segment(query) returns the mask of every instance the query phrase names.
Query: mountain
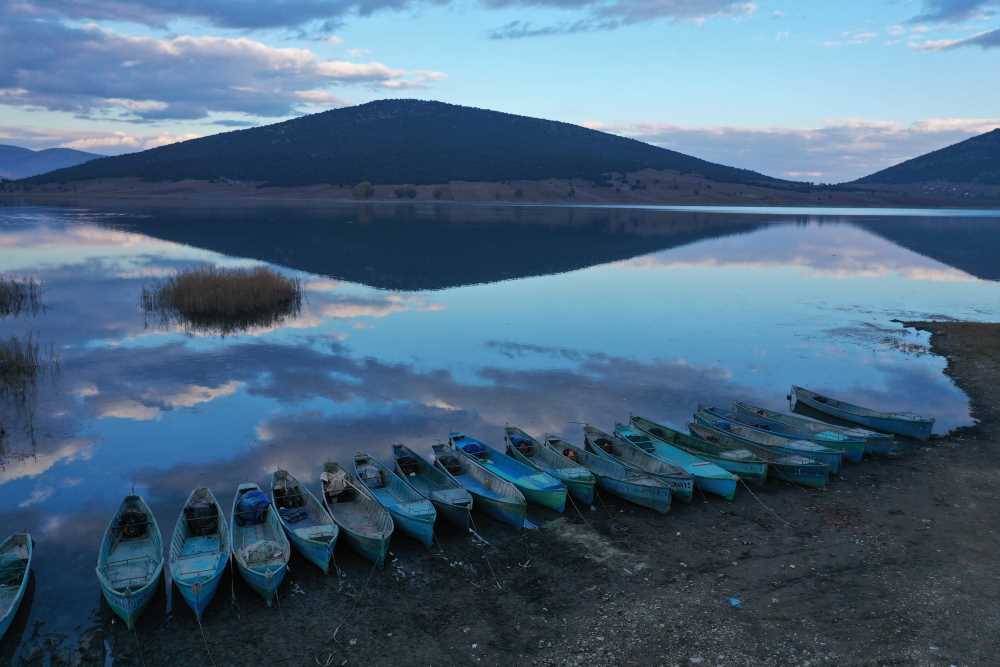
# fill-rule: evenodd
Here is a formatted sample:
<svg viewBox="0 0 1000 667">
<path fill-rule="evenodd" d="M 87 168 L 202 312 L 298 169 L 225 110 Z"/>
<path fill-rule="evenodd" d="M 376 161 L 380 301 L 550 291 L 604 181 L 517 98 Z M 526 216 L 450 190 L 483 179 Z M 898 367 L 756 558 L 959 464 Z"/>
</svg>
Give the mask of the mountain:
<svg viewBox="0 0 1000 667">
<path fill-rule="evenodd" d="M 864 185 L 911 185 L 920 183 L 941 182 L 986 185 L 1000 185 L 1000 127 L 989 132 L 906 161 L 860 179 L 853 183 Z"/>
<path fill-rule="evenodd" d="M 561 178 L 602 179 L 604 174 L 634 172 L 641 169 L 669 170 L 727 183 L 763 185 L 773 187 L 801 187 L 796 183 L 775 179 L 752 171 L 723 166 L 630 139 L 566 123 L 429 101 L 409 100 L 384 100 L 318 113 L 267 126 L 228 132 L 116 157 L 109 157 L 30 179 L 32 183 L 65 183 L 79 180 L 136 177 L 150 181 L 202 180 L 225 179 L 284 186 L 323 184 L 350 185 L 365 181 L 377 184 L 427 184 L 460 181 L 491 182 Z"/>
<path fill-rule="evenodd" d="M 60 148 L 53 148 L 36 151 L 12 145 L 0 145 L 0 178 L 11 179 L 20 179 L 67 167 L 71 167 L 103 156 L 72 149 Z"/>
</svg>

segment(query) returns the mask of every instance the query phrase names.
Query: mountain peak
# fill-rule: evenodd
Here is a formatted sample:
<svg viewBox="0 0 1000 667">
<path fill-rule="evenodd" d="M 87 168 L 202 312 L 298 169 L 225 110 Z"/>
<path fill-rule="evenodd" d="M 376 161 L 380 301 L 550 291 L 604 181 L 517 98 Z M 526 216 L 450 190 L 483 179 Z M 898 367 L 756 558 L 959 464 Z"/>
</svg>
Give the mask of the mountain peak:
<svg viewBox="0 0 1000 667">
<path fill-rule="evenodd" d="M 909 185 L 919 183 L 942 182 L 993 185 L 1000 185 L 1000 126 L 990 131 L 915 158 L 908 160 L 855 181 L 858 185 Z"/>
</svg>

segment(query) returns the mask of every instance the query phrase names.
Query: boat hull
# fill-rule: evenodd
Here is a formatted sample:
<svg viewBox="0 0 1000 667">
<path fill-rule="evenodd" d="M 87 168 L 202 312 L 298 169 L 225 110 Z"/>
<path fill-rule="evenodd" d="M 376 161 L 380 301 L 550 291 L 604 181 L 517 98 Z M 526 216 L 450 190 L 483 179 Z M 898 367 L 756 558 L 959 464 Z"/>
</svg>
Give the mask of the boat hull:
<svg viewBox="0 0 1000 667">
<path fill-rule="evenodd" d="M 768 474 L 768 463 L 756 463 L 731 461 L 721 457 L 713 457 L 706 454 L 702 454 L 706 459 L 711 461 L 733 474 L 738 476 L 741 480 L 750 481 L 762 484 L 766 482 Z"/>
<path fill-rule="evenodd" d="M 375 537 L 361 534 L 355 531 L 345 528 L 341 526 L 342 534 L 351 548 L 357 553 L 381 568 L 384 564 L 385 559 L 388 553 L 390 539 L 387 537 Z"/>
<path fill-rule="evenodd" d="M 821 488 L 826 486 L 829 480 L 830 470 L 828 466 L 822 465 L 803 465 L 772 463 L 770 466 L 773 477 L 793 483 L 814 488 Z"/>
<path fill-rule="evenodd" d="M 914 439 L 926 441 L 931 437 L 934 419 L 918 420 L 905 420 L 893 418 L 859 414 L 819 401 L 814 400 L 811 396 L 793 390 L 790 397 L 792 411 L 800 403 L 814 410 L 837 419 L 885 433 L 889 433 Z"/>
<path fill-rule="evenodd" d="M 335 538 L 327 542 L 306 539 L 296 535 L 293 531 L 286 528 L 285 533 L 291 543 L 299 553 L 302 556 L 317 567 L 325 574 L 329 573 L 335 550 L 337 539 Z"/>
<path fill-rule="evenodd" d="M 511 479 L 509 479 L 522 493 L 525 497 L 527 501 L 553 510 L 557 512 L 564 512 L 566 503 L 567 491 L 564 485 L 559 488 L 545 489 L 539 489 L 521 484 Z"/>
<path fill-rule="evenodd" d="M 436 517 L 436 513 L 416 515 L 399 511 L 391 507 L 387 507 L 389 510 L 395 525 L 403 532 L 428 547 L 432 546 L 434 538 L 433 530 Z"/>
<path fill-rule="evenodd" d="M 728 478 L 696 477 L 695 482 L 696 486 L 704 491 L 721 497 L 727 500 L 731 500 L 735 497 L 738 479 L 734 478 Z"/>
<path fill-rule="evenodd" d="M 23 540 L 26 544 L 27 556 L 27 560 L 21 582 L 19 587 L 5 614 L 0 617 L 0 640 L 2 640 L 12 623 L 18 611 L 26 592 L 31 573 L 31 568 L 33 557 L 33 543 L 31 537 L 26 533 L 21 534 L 16 534 L 4 541 L 3 546 L 14 545 Z"/>
<path fill-rule="evenodd" d="M 441 500 L 437 500 L 432 497 L 431 500 L 439 516 L 443 517 L 445 520 L 463 530 L 467 531 L 471 528 L 470 521 L 470 515 L 471 507 L 465 504 L 459 505 Z"/>
<path fill-rule="evenodd" d="M 105 600 L 114 613 L 122 619 L 129 630 L 133 630 L 137 620 L 154 596 L 162 573 L 162 565 L 154 578 L 144 587 L 130 594 L 120 594 L 102 585 L 102 593 Z"/>
<path fill-rule="evenodd" d="M 215 595 L 221 580 L 222 571 L 204 580 L 192 582 L 173 580 L 186 604 L 190 607 L 199 621 L 203 616 L 204 612 L 210 604 Z"/>
<path fill-rule="evenodd" d="M 670 508 L 673 494 L 670 488 L 666 486 L 654 486 L 638 484 L 602 476 L 598 478 L 597 482 L 601 489 L 605 490 L 612 494 L 629 502 L 664 514 L 668 512 Z"/>
<path fill-rule="evenodd" d="M 474 499 L 474 507 L 493 518 L 518 528 L 523 528 L 527 517 L 526 503 L 502 500 L 475 493 L 470 489 Z"/>
<path fill-rule="evenodd" d="M 236 559 L 238 569 L 245 582 L 264 599 L 268 606 L 271 607 L 287 571 L 287 564 L 283 564 L 279 567 L 263 571 L 249 569 L 243 565 Z"/>
<path fill-rule="evenodd" d="M 566 487 L 573 499 L 587 507 L 591 506 L 594 501 L 596 486 L 596 482 L 594 479 L 584 480 L 568 477 L 559 477 Z"/>
</svg>

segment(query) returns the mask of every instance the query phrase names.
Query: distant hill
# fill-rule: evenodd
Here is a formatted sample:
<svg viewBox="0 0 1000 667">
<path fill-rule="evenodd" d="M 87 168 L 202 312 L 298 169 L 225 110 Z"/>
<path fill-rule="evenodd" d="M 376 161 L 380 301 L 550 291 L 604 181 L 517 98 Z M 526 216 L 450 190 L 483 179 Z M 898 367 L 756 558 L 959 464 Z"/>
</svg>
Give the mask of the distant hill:
<svg viewBox="0 0 1000 667">
<path fill-rule="evenodd" d="M 0 145 L 0 178 L 11 179 L 20 179 L 67 167 L 71 167 L 103 156 L 95 154 L 66 148 L 53 148 L 36 151 L 12 145 Z"/>
<path fill-rule="evenodd" d="M 756 172 L 720 165 L 623 137 L 564 123 L 436 102 L 412 100 L 385 100 L 329 111 L 266 126 L 224 133 L 121 156 L 104 158 L 30 179 L 32 183 L 65 183 L 82 180 L 136 177 L 153 181 L 230 179 L 282 186 L 323 184 L 348 185 L 366 181 L 376 184 L 428 184 L 455 181 L 491 182 L 559 178 L 601 179 L 604 174 L 633 172 L 642 169 L 670 170 L 726 183 L 763 185 L 773 187 L 802 187 L 798 183 L 771 178 Z"/>
<path fill-rule="evenodd" d="M 920 183 L 940 182 L 985 185 L 1000 185 L 1000 127 L 989 132 L 906 161 L 860 179 L 853 183 L 863 185 L 912 185 Z"/>
</svg>

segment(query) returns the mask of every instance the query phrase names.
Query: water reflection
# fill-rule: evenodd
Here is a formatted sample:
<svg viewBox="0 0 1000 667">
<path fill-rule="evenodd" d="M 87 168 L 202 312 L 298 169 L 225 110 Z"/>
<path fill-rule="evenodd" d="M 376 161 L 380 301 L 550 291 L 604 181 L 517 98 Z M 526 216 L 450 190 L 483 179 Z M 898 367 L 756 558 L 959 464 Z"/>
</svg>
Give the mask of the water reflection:
<svg viewBox="0 0 1000 667">
<path fill-rule="evenodd" d="M 35 209 L 0 209 L 0 249 L 0 270 L 42 280 L 47 309 L 35 317 L 0 320 L 5 335 L 33 336 L 59 353 L 60 374 L 39 387 L 34 405 L 35 443 L 11 431 L 0 449 L 0 534 L 27 527 L 37 536 L 37 583 L 28 626 L 45 621 L 33 643 L 68 633 L 96 611 L 98 598 L 93 568 L 101 532 L 117 501 L 132 485 L 145 494 L 167 532 L 191 487 L 208 483 L 226 505 L 237 481 L 263 478 L 278 465 L 313 483 L 322 461 L 364 450 L 385 455 L 396 440 L 424 452 L 450 430 L 464 430 L 496 442 L 508 421 L 536 433 L 554 431 L 578 440 L 576 420 L 609 426 L 631 412 L 681 425 L 699 403 L 724 403 L 738 397 L 778 408 L 792 382 L 875 405 L 934 414 L 942 430 L 970 422 L 967 400 L 941 372 L 944 361 L 920 351 L 928 338 L 891 322 L 893 318 L 940 316 L 995 319 L 1000 309 L 1000 284 L 980 279 L 972 262 L 947 263 L 892 241 L 892 223 L 816 220 L 650 213 L 480 207 L 464 218 L 460 207 L 363 208 L 328 211 L 131 212 L 127 215 Z M 287 321 L 222 338 L 173 327 L 146 327 L 137 296 L 149 281 L 198 264 L 247 267 L 263 259 L 301 281 L 306 297 L 301 311 Z M 1000 242 L 997 221 L 926 220 L 924 235 L 966 241 L 996 251 Z M 969 258 L 977 251 L 948 250 L 947 257 Z"/>
</svg>

